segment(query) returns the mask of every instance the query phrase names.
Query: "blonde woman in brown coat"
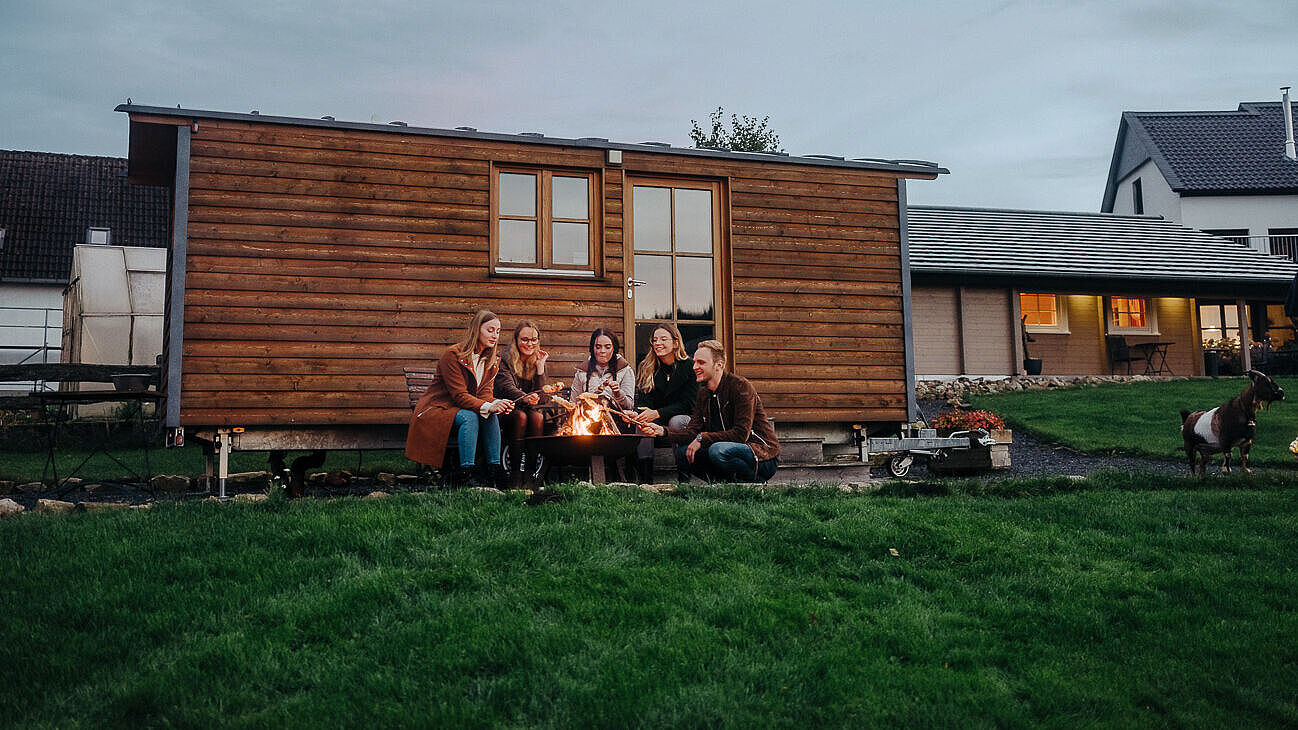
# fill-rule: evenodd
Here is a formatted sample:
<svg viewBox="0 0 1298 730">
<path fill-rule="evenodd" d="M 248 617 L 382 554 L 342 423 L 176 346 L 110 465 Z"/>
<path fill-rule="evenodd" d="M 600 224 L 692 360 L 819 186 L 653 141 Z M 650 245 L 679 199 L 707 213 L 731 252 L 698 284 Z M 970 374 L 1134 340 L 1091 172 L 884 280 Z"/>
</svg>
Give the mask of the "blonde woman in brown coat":
<svg viewBox="0 0 1298 730">
<path fill-rule="evenodd" d="M 443 466 L 448 439 L 454 430 L 456 434 L 461 470 L 473 471 L 479 440 L 483 443 L 486 464 L 480 472 L 473 474 L 469 483 L 478 486 L 501 482 L 500 452 L 501 434 L 498 415 L 513 411 L 514 404 L 508 400 L 493 398 L 493 384 L 499 368 L 498 345 L 501 324 L 499 318 L 490 311 L 482 310 L 475 313 L 462 339 L 447 349 L 438 362 L 436 379 L 416 405 L 409 427 L 406 454 L 412 460 L 439 468 Z"/>
</svg>

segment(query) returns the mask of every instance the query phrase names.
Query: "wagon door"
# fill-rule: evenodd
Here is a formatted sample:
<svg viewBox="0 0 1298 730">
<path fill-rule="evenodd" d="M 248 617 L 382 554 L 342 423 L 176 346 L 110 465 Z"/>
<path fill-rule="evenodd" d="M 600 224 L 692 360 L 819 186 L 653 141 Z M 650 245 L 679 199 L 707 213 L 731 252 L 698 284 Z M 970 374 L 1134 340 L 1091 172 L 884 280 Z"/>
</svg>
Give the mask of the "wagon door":
<svg viewBox="0 0 1298 730">
<path fill-rule="evenodd" d="M 717 183 L 633 178 L 629 182 L 629 198 L 625 206 L 629 220 L 625 229 L 630 232 L 628 267 L 627 331 L 633 333 L 626 346 L 634 363 L 650 351 L 648 342 L 657 323 L 673 323 L 680 329 L 687 352 L 692 355 L 698 342 L 709 339 L 722 339 L 723 318 L 720 313 L 721 266 L 720 259 L 720 187 Z"/>
</svg>

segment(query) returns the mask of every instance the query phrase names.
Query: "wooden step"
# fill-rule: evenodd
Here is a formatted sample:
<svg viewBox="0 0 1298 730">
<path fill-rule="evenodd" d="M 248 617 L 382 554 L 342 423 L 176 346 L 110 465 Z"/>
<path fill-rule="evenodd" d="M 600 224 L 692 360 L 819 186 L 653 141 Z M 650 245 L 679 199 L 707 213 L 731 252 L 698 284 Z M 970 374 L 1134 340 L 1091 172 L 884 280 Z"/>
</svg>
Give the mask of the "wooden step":
<svg viewBox="0 0 1298 730">
<path fill-rule="evenodd" d="M 781 452 L 780 457 L 781 462 L 818 464 L 824 461 L 823 448 L 823 439 L 815 437 L 789 437 L 780 439 Z"/>
<path fill-rule="evenodd" d="M 862 485 L 870 483 L 870 465 L 859 462 L 819 463 L 792 463 L 786 464 L 782 461 L 774 476 L 767 482 L 768 484 L 827 485 L 857 484 Z"/>
</svg>

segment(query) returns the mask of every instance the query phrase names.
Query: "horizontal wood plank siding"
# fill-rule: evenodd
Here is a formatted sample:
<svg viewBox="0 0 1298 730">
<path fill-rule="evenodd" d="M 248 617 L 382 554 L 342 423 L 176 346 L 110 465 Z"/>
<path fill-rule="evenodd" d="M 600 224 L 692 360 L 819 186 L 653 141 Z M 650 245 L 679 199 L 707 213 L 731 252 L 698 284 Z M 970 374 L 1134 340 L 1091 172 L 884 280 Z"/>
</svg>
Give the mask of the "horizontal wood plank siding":
<svg viewBox="0 0 1298 730">
<path fill-rule="evenodd" d="M 204 120 L 192 137 L 182 422 L 187 425 L 402 424 L 409 418 L 409 404 L 402 368 L 435 362 L 447 345 L 460 337 L 470 312 L 487 306 L 500 315 L 508 331 L 523 316 L 537 321 L 551 358 L 551 374 L 566 378 L 580 359 L 590 331 L 599 325 L 621 331 L 621 174 L 613 170 L 602 177 L 605 277 L 592 281 L 489 277 L 490 174 L 492 162 L 603 171 L 603 152 L 496 142 L 445 140 L 375 132 L 300 128 Z"/>
<path fill-rule="evenodd" d="M 622 332 L 625 298 L 623 277 L 625 174 L 705 180 L 721 183 L 725 282 L 731 306 L 725 323 L 735 371 L 753 379 L 771 416 L 785 422 L 900 421 L 907 416 L 896 176 L 890 173 L 770 162 L 686 157 L 626 151 L 622 166 L 605 166 L 604 150 L 485 140 L 441 138 L 372 131 L 296 127 L 239 121 L 200 120 L 192 140 L 181 422 L 190 426 L 404 424 L 410 412 L 402 368 L 428 365 L 456 338 L 472 310 L 488 306 L 502 317 L 506 333 L 524 316 L 539 322 L 553 377 L 567 379 L 584 356 L 589 331 L 598 326 Z M 493 163 L 595 172 L 602 276 L 592 280 L 489 276 L 490 178 Z"/>
</svg>

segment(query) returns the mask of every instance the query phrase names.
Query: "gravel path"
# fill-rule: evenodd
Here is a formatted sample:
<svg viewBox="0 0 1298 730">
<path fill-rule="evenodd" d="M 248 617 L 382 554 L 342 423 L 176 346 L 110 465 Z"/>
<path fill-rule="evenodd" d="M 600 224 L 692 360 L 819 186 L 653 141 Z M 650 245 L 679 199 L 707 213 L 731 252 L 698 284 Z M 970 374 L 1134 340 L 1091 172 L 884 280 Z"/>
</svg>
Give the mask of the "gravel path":
<svg viewBox="0 0 1298 730">
<path fill-rule="evenodd" d="M 994 477 L 1019 477 L 1045 475 L 1087 475 L 1098 469 L 1105 468 L 1133 471 L 1152 471 L 1188 475 L 1188 464 L 1184 461 L 1167 461 L 1128 456 L 1109 456 L 1085 454 L 1063 446 L 1041 442 L 1031 436 L 1016 432 L 1010 448 L 1011 469 L 993 473 Z"/>
</svg>

